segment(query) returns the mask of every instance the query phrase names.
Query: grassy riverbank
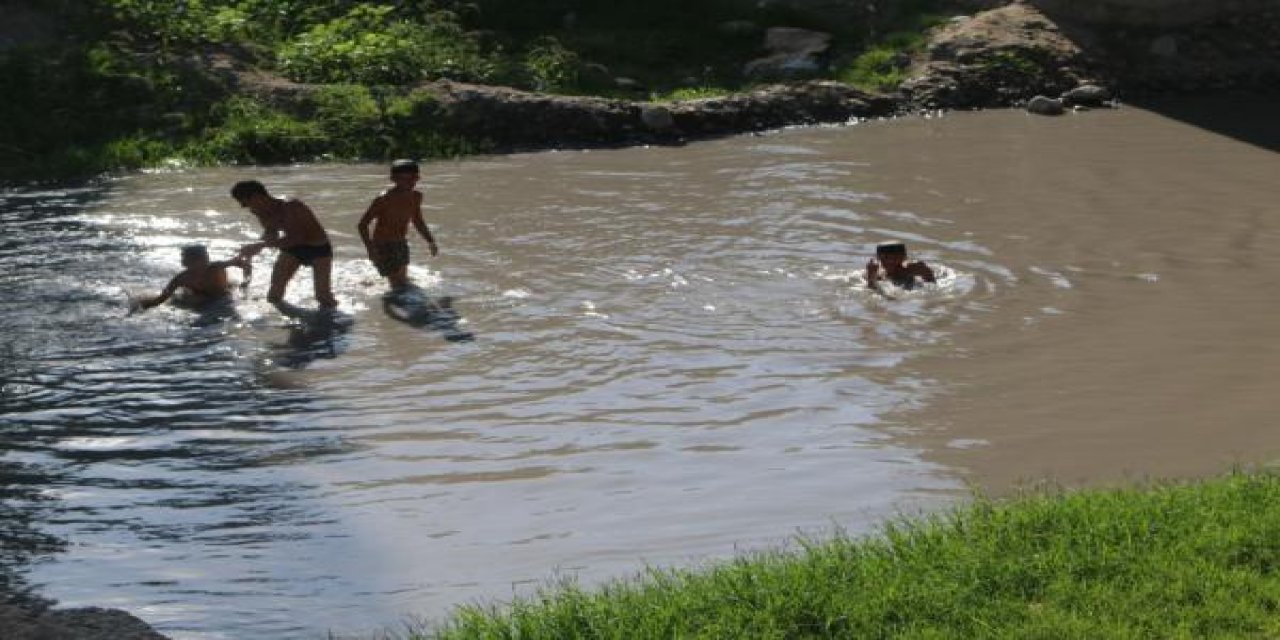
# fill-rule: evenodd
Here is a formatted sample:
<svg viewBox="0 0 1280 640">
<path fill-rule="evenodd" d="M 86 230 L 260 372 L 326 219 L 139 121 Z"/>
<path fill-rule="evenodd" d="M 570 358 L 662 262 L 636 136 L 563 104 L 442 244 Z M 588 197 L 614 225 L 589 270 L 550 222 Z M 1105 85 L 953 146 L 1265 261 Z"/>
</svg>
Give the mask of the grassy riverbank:
<svg viewBox="0 0 1280 640">
<path fill-rule="evenodd" d="M 443 629 L 422 632 L 414 638 L 460 639 L 673 638 L 1141 638 L 1280 638 L 1280 473 L 1235 474 L 1196 483 L 1125 489 L 1036 494 L 1001 503 L 982 500 L 947 515 L 893 523 L 875 537 L 801 543 L 802 550 L 754 555 L 699 570 L 656 571 L 589 590 L 569 585 L 546 591 L 539 598 L 500 609 L 463 608 Z"/>
<path fill-rule="evenodd" d="M 753 86 L 743 66 L 763 54 L 763 30 L 772 26 L 812 27 L 834 34 L 831 49 L 811 76 L 841 78 L 879 89 L 890 87 L 902 74 L 893 50 L 917 47 L 921 30 L 940 21 L 945 0 L 875 0 L 832 16 L 746 0 L 652 0 L 643 4 L 572 0 L 533 3 L 517 0 L 363 2 L 355 0 L 54 0 L 6 4 L 6 22 L 0 26 L 0 80 L 8 93 L 0 108 L 0 183 L 82 176 L 103 171 L 169 164 L 274 163 L 319 160 L 381 160 L 402 155 L 427 158 L 486 150 L 487 141 L 449 131 L 413 88 L 438 79 L 516 87 L 532 91 L 646 100 L 723 94 Z M 292 83 L 320 91 L 316 100 L 281 99 L 270 92 Z"/>
</svg>

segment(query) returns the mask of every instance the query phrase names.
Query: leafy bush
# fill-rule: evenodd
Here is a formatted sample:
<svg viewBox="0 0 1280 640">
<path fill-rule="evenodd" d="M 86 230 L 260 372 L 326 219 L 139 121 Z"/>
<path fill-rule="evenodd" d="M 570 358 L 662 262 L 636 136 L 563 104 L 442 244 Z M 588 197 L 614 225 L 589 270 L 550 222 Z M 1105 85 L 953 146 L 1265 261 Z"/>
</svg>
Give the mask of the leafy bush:
<svg viewBox="0 0 1280 640">
<path fill-rule="evenodd" d="M 862 88 L 877 91 L 887 91 L 895 89 L 906 79 L 907 75 L 902 57 L 904 53 L 893 48 L 879 47 L 867 51 L 858 56 L 849 67 L 842 71 L 838 77 L 841 81 Z"/>
<path fill-rule="evenodd" d="M 445 78 L 480 81 L 494 74 L 494 64 L 483 56 L 474 40 L 464 32 L 455 15 L 447 12 L 435 12 L 424 16 L 422 22 L 410 21 L 394 15 L 395 7 L 361 3 L 341 17 L 314 26 L 280 48 L 278 58 L 281 69 L 293 79 L 308 82 L 378 84 L 407 84 L 426 78 Z"/>
<path fill-rule="evenodd" d="M 392 98 L 387 102 L 386 115 L 390 128 L 388 156 L 425 158 L 430 157 L 452 157 L 486 152 L 494 146 L 488 141 L 469 139 L 450 132 L 441 125 L 441 107 L 434 95 L 424 90 L 415 90 L 405 95 Z"/>
<path fill-rule="evenodd" d="M 208 138 L 185 149 L 183 155 L 205 164 L 230 163 L 281 163 L 318 157 L 327 150 L 329 140 L 317 123 L 301 121 L 248 98 L 237 97 L 220 104 L 214 111 L 216 116 L 220 116 L 221 124 Z"/>
<path fill-rule="evenodd" d="M 538 91 L 563 92 L 577 86 L 580 62 L 577 54 L 565 47 L 555 37 L 545 36 L 534 41 L 524 57 L 522 65 L 523 69 L 531 81 L 531 88 Z"/>
</svg>

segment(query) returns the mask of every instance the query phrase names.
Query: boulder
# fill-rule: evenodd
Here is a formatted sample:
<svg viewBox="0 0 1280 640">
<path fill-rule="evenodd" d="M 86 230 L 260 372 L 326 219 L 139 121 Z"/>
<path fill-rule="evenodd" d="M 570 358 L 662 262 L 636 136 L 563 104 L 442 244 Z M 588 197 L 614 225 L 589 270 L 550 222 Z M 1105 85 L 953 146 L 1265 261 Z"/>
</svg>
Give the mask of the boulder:
<svg viewBox="0 0 1280 640">
<path fill-rule="evenodd" d="M 788 54 L 806 54 L 811 55 L 824 52 L 829 48 L 832 36 L 828 33 L 789 27 L 774 27 L 766 30 L 764 46 L 771 55 Z"/>
<path fill-rule="evenodd" d="M 613 84 L 617 89 L 637 94 L 641 94 L 647 91 L 646 87 L 639 81 L 628 77 L 618 77 L 613 80 Z"/>
<path fill-rule="evenodd" d="M 1098 77 L 1081 45 L 1031 4 L 1015 3 L 973 15 L 969 20 L 949 22 L 930 32 L 925 56 L 912 67 L 912 76 L 899 88 L 914 108 L 987 108 L 1019 105 L 1035 95 L 1056 96 L 1081 84 L 1085 77 Z"/>
<path fill-rule="evenodd" d="M 1112 97 L 1109 90 L 1099 85 L 1085 84 L 1064 93 L 1061 97 L 1063 104 L 1068 107 L 1097 107 L 1108 106 Z"/>
<path fill-rule="evenodd" d="M 797 78 L 814 75 L 822 68 L 817 60 L 806 54 L 780 54 L 754 60 L 747 63 L 743 70 L 744 75 L 751 78 L 764 79 L 782 79 Z"/>
<path fill-rule="evenodd" d="M 1038 95 L 1029 100 L 1026 106 L 1026 110 L 1032 114 L 1052 116 L 1061 115 L 1066 111 L 1063 102 L 1060 100 L 1041 95 Z"/>
<path fill-rule="evenodd" d="M 774 27 L 766 30 L 764 46 L 770 55 L 748 62 L 744 69 L 744 75 L 754 78 L 781 79 L 801 77 L 819 72 L 821 66 L 817 57 L 829 48 L 832 36 L 828 33 L 789 27 Z"/>
<path fill-rule="evenodd" d="M 643 124 L 650 130 L 659 133 L 667 133 L 675 130 L 675 123 L 673 115 L 669 109 L 660 105 L 645 105 L 640 108 L 640 118 Z"/>
<path fill-rule="evenodd" d="M 0 632 L 5 640 L 167 640 L 166 636 L 161 635 L 143 621 L 124 611 L 94 607 L 59 610 L 48 610 L 37 613 L 9 605 L 0 605 Z"/>
</svg>

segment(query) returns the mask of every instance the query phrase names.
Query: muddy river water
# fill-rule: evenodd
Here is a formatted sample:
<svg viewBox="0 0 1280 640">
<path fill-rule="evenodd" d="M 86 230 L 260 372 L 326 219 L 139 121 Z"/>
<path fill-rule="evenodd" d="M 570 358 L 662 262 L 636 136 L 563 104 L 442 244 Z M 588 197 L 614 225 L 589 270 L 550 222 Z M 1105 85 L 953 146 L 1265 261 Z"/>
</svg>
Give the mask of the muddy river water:
<svg viewBox="0 0 1280 640">
<path fill-rule="evenodd" d="M 341 165 L 155 171 L 73 189 L 20 189 L 0 194 L 2 292 L 0 476 L 7 525 L 1 577 L 63 602 L 127 608 L 174 638 L 309 638 L 370 631 L 410 616 L 440 617 L 456 604 L 508 599 L 559 577 L 592 582 L 658 565 L 688 565 L 782 543 L 799 532 L 869 531 L 887 517 L 950 505 L 977 487 L 997 494 L 1046 479 L 1074 486 L 1206 474 L 1279 458 L 1280 263 L 1274 104 L 1219 104 L 1224 128 L 1137 107 L 1044 119 L 1013 112 L 953 114 L 742 136 L 679 147 L 526 154 L 428 164 L 421 185 L 442 255 L 432 260 L 415 238 L 413 275 L 428 295 L 422 323 L 384 307 L 381 281 L 364 256 L 353 225 L 385 181 L 381 165 Z M 336 248 L 335 280 L 344 315 L 335 321 L 284 317 L 264 301 L 270 254 L 263 258 L 234 319 L 209 322 L 176 307 L 126 317 L 126 295 L 157 290 L 177 268 L 178 247 L 200 240 L 221 258 L 258 233 L 250 216 L 226 195 L 231 183 L 250 177 L 309 202 L 329 228 Z M 898 239 L 941 272 L 940 283 L 888 299 L 864 290 L 860 271 L 877 240 Z M 313 304 L 305 270 L 289 289 L 292 302 Z"/>
</svg>

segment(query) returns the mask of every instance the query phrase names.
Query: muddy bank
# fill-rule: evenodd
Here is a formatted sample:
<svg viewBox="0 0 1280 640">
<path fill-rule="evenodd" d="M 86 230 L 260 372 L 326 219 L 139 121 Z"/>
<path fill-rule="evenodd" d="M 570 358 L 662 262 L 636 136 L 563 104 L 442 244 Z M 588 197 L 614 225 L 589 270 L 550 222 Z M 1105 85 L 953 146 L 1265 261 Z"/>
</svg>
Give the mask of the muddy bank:
<svg viewBox="0 0 1280 640">
<path fill-rule="evenodd" d="M 412 88 L 424 97 L 430 121 L 441 131 L 479 142 L 492 151 L 657 143 L 661 144 L 796 125 L 834 123 L 935 109 L 971 109 L 1027 106 L 1037 95 L 1054 102 L 1081 86 L 1102 88 L 1077 104 L 1102 107 L 1111 96 L 1123 99 L 1156 94 L 1236 91 L 1271 92 L 1280 80 L 1280 12 L 1264 8 L 1245 14 L 1220 14 L 1195 23 L 1178 25 L 1087 22 L 1077 14 L 1047 12 L 1030 3 L 1015 2 L 956 18 L 928 33 L 927 46 L 910 60 L 908 78 L 895 93 L 876 94 L 834 81 L 813 80 L 763 86 L 749 92 L 720 97 L 662 103 L 633 100 L 541 94 L 509 88 L 439 81 Z M 260 70 L 240 67 L 225 57 L 214 65 L 232 92 L 245 93 L 306 118 L 310 97 L 320 86 L 296 83 Z M 1054 114 L 1072 106 L 1071 95 L 1065 102 L 1035 111 Z"/>
</svg>

